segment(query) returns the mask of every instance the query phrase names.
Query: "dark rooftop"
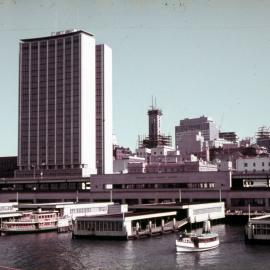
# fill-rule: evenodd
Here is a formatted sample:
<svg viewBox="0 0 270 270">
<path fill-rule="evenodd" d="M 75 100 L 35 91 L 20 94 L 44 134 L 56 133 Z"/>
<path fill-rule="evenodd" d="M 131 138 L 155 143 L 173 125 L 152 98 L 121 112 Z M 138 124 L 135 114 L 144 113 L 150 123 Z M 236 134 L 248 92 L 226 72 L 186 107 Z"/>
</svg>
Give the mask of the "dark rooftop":
<svg viewBox="0 0 270 270">
<path fill-rule="evenodd" d="M 29 42 L 38 41 L 46 39 L 46 40 L 49 39 L 54 39 L 61 36 L 65 37 L 80 34 L 78 33 L 83 33 L 90 36 L 94 36 L 93 34 L 80 30 L 70 32 L 66 32 L 69 30 L 65 31 L 62 31 L 56 32 L 55 31 L 55 35 L 48 36 L 36 38 L 22 39 L 21 38 L 21 42 Z M 56 33 L 60 33 L 58 32 L 64 32 L 61 34 L 56 34 Z"/>
<path fill-rule="evenodd" d="M 87 218 L 93 219 L 100 218 L 120 218 L 124 216 L 125 217 L 132 217 L 148 215 L 155 214 L 163 214 L 168 212 L 147 211 L 144 212 L 127 212 L 123 213 L 111 214 L 90 216 L 78 216 L 77 219 L 79 220 L 81 217 L 82 219 Z M 168 211 L 171 212 L 173 211 Z"/>
</svg>

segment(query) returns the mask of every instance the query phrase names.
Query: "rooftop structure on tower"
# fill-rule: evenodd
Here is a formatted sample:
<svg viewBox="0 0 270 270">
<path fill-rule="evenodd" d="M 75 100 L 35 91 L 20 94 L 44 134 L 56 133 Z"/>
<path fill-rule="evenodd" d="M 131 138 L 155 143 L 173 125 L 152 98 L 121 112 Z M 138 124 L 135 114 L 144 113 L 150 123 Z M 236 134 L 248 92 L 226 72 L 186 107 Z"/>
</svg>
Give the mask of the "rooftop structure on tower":
<svg viewBox="0 0 270 270">
<path fill-rule="evenodd" d="M 157 108 L 156 103 L 154 104 L 152 100 L 152 105 L 148 111 L 149 127 L 149 133 L 147 137 L 143 137 L 142 140 L 139 136 L 139 148 L 144 147 L 149 148 L 153 148 L 159 146 L 171 146 L 171 136 L 166 136 L 163 134 L 161 134 L 160 127 L 160 121 L 162 114 L 162 113 L 161 109 Z"/>
</svg>

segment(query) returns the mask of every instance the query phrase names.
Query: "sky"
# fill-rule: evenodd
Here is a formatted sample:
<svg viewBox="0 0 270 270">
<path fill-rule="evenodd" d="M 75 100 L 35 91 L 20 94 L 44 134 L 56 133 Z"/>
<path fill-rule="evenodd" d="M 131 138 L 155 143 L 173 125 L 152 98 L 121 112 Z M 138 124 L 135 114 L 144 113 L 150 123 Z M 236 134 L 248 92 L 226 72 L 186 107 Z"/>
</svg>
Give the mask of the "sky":
<svg viewBox="0 0 270 270">
<path fill-rule="evenodd" d="M 148 133 L 147 111 L 152 101 L 152 96 L 156 97 L 157 105 L 163 112 L 161 127 L 163 133 L 174 136 L 174 129 L 181 119 L 204 116 L 210 116 L 222 131 L 235 131 L 240 138 L 248 136 L 253 137 L 260 126 L 270 126 L 269 120 L 270 80 L 269 72 L 270 58 L 270 1 L 266 0 L 155 0 L 81 1 L 0 0 L 0 27 L 1 39 L 0 62 L 0 156 L 17 155 L 18 119 L 18 75 L 19 39 L 47 36 L 53 32 L 72 28 L 84 30 L 95 35 L 97 43 L 106 43 L 112 48 L 113 56 L 113 132 L 116 136 L 118 144 L 134 150 L 137 145 L 138 135 L 144 135 Z"/>
</svg>

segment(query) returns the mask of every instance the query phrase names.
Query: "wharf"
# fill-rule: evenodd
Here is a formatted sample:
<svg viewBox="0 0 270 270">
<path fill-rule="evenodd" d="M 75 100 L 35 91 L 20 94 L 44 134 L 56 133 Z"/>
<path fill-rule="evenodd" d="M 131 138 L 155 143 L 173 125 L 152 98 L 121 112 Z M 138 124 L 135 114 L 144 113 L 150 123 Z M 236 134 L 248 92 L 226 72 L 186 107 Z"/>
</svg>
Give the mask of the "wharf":
<svg viewBox="0 0 270 270">
<path fill-rule="evenodd" d="M 128 239 L 137 239 L 159 235 L 171 233 L 178 231 L 185 225 L 188 224 L 188 219 L 184 219 L 180 221 L 176 221 L 174 224 L 172 221 L 168 223 L 163 226 L 157 226 L 159 227 L 154 226 L 150 228 L 150 227 L 144 230 L 134 230 L 132 235 L 129 236 Z"/>
</svg>

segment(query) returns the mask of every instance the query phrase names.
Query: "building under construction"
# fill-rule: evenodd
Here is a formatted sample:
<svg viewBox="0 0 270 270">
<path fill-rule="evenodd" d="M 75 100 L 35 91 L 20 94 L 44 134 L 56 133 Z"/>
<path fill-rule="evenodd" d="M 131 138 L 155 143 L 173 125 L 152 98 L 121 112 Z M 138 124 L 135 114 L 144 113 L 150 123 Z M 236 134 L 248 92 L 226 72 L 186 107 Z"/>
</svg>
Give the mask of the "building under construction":
<svg viewBox="0 0 270 270">
<path fill-rule="evenodd" d="M 267 148 L 268 152 L 270 152 L 270 132 L 269 128 L 268 128 L 264 126 L 262 127 L 260 127 L 257 132 L 256 137 L 256 142 L 258 146 L 259 144 L 259 146 Z"/>
<path fill-rule="evenodd" d="M 235 143 L 238 141 L 238 137 L 235 132 L 219 132 L 219 138 L 222 138 L 228 141 Z"/>
<path fill-rule="evenodd" d="M 172 139 L 171 136 L 166 136 L 160 132 L 160 120 L 162 115 L 162 111 L 154 105 L 152 104 L 151 108 L 148 110 L 149 128 L 149 132 L 148 136 L 140 137 L 139 138 L 139 148 L 144 147 L 149 148 L 153 148 L 159 146 L 171 146 Z"/>
</svg>

